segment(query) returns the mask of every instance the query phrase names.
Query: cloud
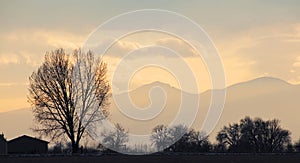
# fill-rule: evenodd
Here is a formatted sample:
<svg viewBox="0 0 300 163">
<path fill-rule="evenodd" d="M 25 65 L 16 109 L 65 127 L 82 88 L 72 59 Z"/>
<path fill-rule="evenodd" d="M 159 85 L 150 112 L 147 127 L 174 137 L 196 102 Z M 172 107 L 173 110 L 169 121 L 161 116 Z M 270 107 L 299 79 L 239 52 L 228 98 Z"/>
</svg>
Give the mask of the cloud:
<svg viewBox="0 0 300 163">
<path fill-rule="evenodd" d="M 256 77 L 268 75 L 281 78 L 288 81 L 298 81 L 300 73 L 300 59 L 296 57 L 300 56 L 300 48 L 299 44 L 300 36 L 300 24 L 297 23 L 283 25 L 281 24 L 275 24 L 263 26 L 256 26 L 243 31 L 222 35 L 220 33 L 219 37 L 214 39 L 216 46 L 219 50 L 221 57 L 223 61 L 227 78 L 227 84 L 231 85 L 240 81 L 244 81 L 252 79 Z M 113 47 L 111 53 L 108 55 L 119 59 L 131 51 L 137 50 L 143 48 L 147 45 L 167 47 L 179 53 L 185 58 L 192 58 L 198 56 L 190 46 L 184 42 L 176 38 L 168 37 L 160 37 L 159 39 L 153 40 L 142 41 L 141 39 L 120 39 Z M 159 50 L 147 49 L 148 48 L 139 51 L 140 55 L 127 59 L 134 60 L 145 59 L 155 57 L 163 57 L 168 63 L 175 55 L 160 54 Z"/>
<path fill-rule="evenodd" d="M 224 59 L 225 67 L 227 67 L 231 74 L 235 74 L 236 71 L 243 69 L 248 72 L 249 76 L 255 77 L 267 74 L 271 76 L 278 77 L 288 81 L 291 80 L 299 80 L 294 77 L 300 75 L 299 58 L 297 58 L 300 54 L 300 24 L 288 24 L 284 25 L 274 24 L 271 26 L 262 26 L 249 29 L 242 32 L 236 33 L 217 42 L 218 47 Z M 238 68 L 233 68 L 231 64 L 239 64 Z M 228 61 L 235 60 L 235 62 L 231 63 Z"/>
<path fill-rule="evenodd" d="M 19 52 L 11 53 L 4 53 L 0 54 L 0 67 L 1 67 L 9 65 L 16 65 L 25 64 L 32 67 L 35 67 L 40 64 L 42 57 L 37 57 L 40 55 L 33 54 L 29 52 L 23 51 L 17 51 Z"/>
<path fill-rule="evenodd" d="M 184 41 L 180 39 L 174 38 L 165 38 L 158 40 L 156 43 L 156 45 L 158 45 L 169 48 L 179 53 L 181 56 L 186 57 L 190 57 L 197 56 L 195 49 L 193 49 L 189 43 Z"/>
<path fill-rule="evenodd" d="M 37 29 L 28 29 L 26 30 L 20 30 L 12 31 L 5 33 L 1 33 L 0 42 L 0 92 L 4 92 L 0 96 L 2 107 L 0 107 L 0 111 L 7 109 L 18 108 L 23 107 L 28 105 L 26 97 L 26 94 L 28 94 L 28 85 L 27 87 L 28 78 L 31 74 L 43 61 L 44 55 L 47 51 L 51 51 L 57 48 L 64 48 L 68 51 L 72 50 L 75 48 L 80 48 L 83 38 L 82 36 L 66 32 L 60 31 L 56 31 Z"/>
<path fill-rule="evenodd" d="M 20 61 L 19 57 L 17 55 L 11 54 L 13 55 L 4 55 L 0 56 L 0 65 L 3 65 L 6 64 L 4 65 L 9 64 L 18 64 Z"/>
<path fill-rule="evenodd" d="M 35 67 L 41 63 L 45 53 L 48 51 L 54 50 L 58 48 L 64 48 L 69 51 L 71 51 L 80 47 L 84 39 L 84 36 L 76 35 L 71 33 L 60 31 L 56 31 L 37 29 L 31 29 L 29 30 L 22 30 L 12 31 L 7 33 L 3 33 L 0 39 L 1 48 L 0 49 L 0 66 L 22 64 L 26 64 L 30 66 Z"/>
<path fill-rule="evenodd" d="M 1 104 L 0 108 L 0 112 L 6 109 L 13 108 L 20 108 L 25 106 L 28 105 L 26 96 L 28 93 L 28 83 L 14 82 L 8 82 L 6 83 L 0 83 L 0 92 L 5 92 L 1 94 L 0 95 L 0 99 Z"/>
<path fill-rule="evenodd" d="M 8 33 L 4 34 L 3 38 L 0 42 L 8 41 L 8 43 L 20 43 L 24 45 L 31 45 L 30 47 L 32 48 L 32 45 L 41 45 L 49 47 L 57 48 L 61 47 L 74 49 L 80 47 L 84 39 L 84 37 L 63 31 L 55 31 L 39 29 L 32 29 L 28 30 L 22 30 L 12 31 Z"/>
<path fill-rule="evenodd" d="M 143 57 L 141 58 L 150 57 L 156 57 L 160 56 L 169 57 L 176 57 L 176 55 L 169 55 L 165 53 L 164 54 L 165 50 L 158 50 L 159 48 L 168 49 L 169 49 L 170 53 L 171 51 L 175 52 L 181 56 L 184 57 L 191 57 L 198 56 L 194 49 L 187 43 L 179 39 L 175 38 L 161 38 L 159 39 L 150 41 L 147 42 L 139 39 L 135 40 L 130 40 L 122 39 L 115 42 L 107 51 L 105 55 L 107 56 L 121 58 L 125 56 L 130 53 L 134 53 L 135 51 L 139 51 L 140 55 L 137 57 Z M 96 48 L 94 48 L 96 53 L 102 49 L 103 49 L 103 45 L 107 45 L 112 40 L 106 40 L 105 42 L 98 44 Z M 156 51 L 152 49 L 157 48 Z"/>
<path fill-rule="evenodd" d="M 139 42 L 129 41 L 124 41 L 118 40 L 120 41 L 117 41 L 108 49 L 106 54 L 105 55 L 107 56 L 120 58 L 126 55 L 132 51 L 137 50 L 141 48 L 142 48 L 142 46 Z M 109 42 L 109 40 L 106 41 Z"/>
<path fill-rule="evenodd" d="M 294 64 L 293 62 L 293 67 L 297 67 L 296 68 L 300 67 L 300 56 L 298 56 L 295 60 Z M 293 72 L 295 72 L 294 69 Z"/>
<path fill-rule="evenodd" d="M 47 51 L 51 51 L 57 48 L 64 48 L 68 51 L 73 51 L 74 48 L 80 48 L 81 44 L 84 37 L 82 36 L 62 31 L 55 31 L 39 29 L 29 29 L 27 30 L 20 30 L 12 31 L 7 33 L 3 33 L 0 38 L 0 75 L 1 73 L 0 83 L 10 83 L 27 82 L 28 78 L 31 74 L 43 61 L 44 56 Z"/>
</svg>

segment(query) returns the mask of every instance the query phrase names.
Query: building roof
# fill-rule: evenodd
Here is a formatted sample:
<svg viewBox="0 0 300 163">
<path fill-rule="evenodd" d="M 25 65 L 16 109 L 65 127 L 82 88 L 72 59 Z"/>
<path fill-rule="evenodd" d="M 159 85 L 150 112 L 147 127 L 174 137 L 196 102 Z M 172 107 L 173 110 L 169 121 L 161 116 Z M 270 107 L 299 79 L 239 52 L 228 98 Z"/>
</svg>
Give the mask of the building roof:
<svg viewBox="0 0 300 163">
<path fill-rule="evenodd" d="M 8 143 L 23 139 L 29 139 L 37 141 L 44 143 L 48 143 L 47 144 L 50 142 L 46 141 L 32 137 L 25 135 L 18 137 L 9 141 L 8 142 Z"/>
<path fill-rule="evenodd" d="M 0 135 L 0 140 L 2 141 L 6 141 L 6 140 L 3 133 L 1 134 Z"/>
</svg>

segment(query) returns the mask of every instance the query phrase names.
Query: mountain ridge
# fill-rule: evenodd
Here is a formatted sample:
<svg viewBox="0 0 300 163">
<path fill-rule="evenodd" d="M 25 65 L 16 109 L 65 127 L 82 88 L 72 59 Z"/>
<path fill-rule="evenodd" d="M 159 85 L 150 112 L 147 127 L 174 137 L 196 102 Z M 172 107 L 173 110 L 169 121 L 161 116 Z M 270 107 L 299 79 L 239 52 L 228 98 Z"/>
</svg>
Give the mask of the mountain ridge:
<svg viewBox="0 0 300 163">
<path fill-rule="evenodd" d="M 260 117 L 264 119 L 271 119 L 275 118 L 281 120 L 282 127 L 289 129 L 292 133 L 293 140 L 300 138 L 300 132 L 298 129 L 300 124 L 297 120 L 297 110 L 299 113 L 300 100 L 297 99 L 300 97 L 300 89 L 299 85 L 294 85 L 277 78 L 269 77 L 262 77 L 260 78 L 256 78 L 248 81 L 235 84 L 227 87 L 227 92 L 225 106 L 220 119 L 215 129 L 211 135 L 211 139 L 214 139 L 214 137 L 221 127 L 230 123 L 237 122 L 246 116 L 256 117 Z M 29 108 L 26 108 L 27 110 L 23 116 L 14 117 L 17 112 L 21 112 L 23 109 L 0 113 L 0 132 L 2 132 L 9 137 L 15 137 L 19 135 L 28 134 L 34 135 L 29 129 L 32 124 L 33 115 Z M 155 82 L 146 84 L 147 88 L 135 94 L 137 103 L 141 105 L 149 105 L 149 93 L 148 89 L 152 88 L 152 86 L 161 85 L 168 88 L 167 93 L 174 92 L 168 98 L 166 102 L 166 112 L 162 112 L 162 116 L 160 117 L 164 122 L 169 123 L 173 115 L 172 111 L 177 111 L 180 104 L 178 100 L 180 96 L 179 97 L 180 90 L 167 84 L 160 82 Z M 207 91 L 200 93 L 200 100 L 199 111 L 196 117 L 196 119 L 192 127 L 198 129 L 200 129 L 210 103 L 210 97 L 212 90 L 207 90 Z M 139 129 L 144 130 L 152 130 L 151 126 L 159 124 L 161 121 L 158 120 L 151 124 L 146 121 L 141 125 L 137 124 L 132 124 L 128 119 L 116 116 L 112 118 L 113 122 L 120 122 L 125 128 L 132 127 L 132 131 Z M 116 107 L 112 103 L 111 110 L 112 116 L 117 113 Z M 156 99 L 154 95 L 151 100 L 161 100 L 160 98 Z M 139 87 L 136 89 L 130 92 L 134 94 Z M 144 84 L 141 88 L 145 88 Z M 139 133 L 143 131 L 135 131 Z M 6 125 L 13 123 L 13 125 Z"/>
</svg>

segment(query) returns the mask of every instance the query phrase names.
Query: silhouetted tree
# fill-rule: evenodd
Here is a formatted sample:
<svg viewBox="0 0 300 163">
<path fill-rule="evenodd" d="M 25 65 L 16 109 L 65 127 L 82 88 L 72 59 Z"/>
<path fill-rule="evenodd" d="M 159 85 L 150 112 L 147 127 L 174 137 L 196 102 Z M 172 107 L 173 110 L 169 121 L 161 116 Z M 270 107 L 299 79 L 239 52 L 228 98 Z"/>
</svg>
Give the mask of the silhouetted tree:
<svg viewBox="0 0 300 163">
<path fill-rule="evenodd" d="M 219 132 L 217 136 L 217 142 L 218 140 L 219 144 L 222 144 L 229 148 L 228 150 L 231 151 L 236 151 L 234 150 L 238 149 L 241 137 L 241 133 L 239 124 L 229 124 L 229 126 L 224 126 L 224 128 Z"/>
<path fill-rule="evenodd" d="M 162 125 L 158 125 L 152 130 L 152 134 L 150 138 L 153 143 L 159 152 L 160 151 L 161 151 L 168 147 L 168 144 L 169 146 L 173 139 L 173 138 L 171 134 L 169 129 L 166 126 Z"/>
<path fill-rule="evenodd" d="M 73 55 L 66 54 L 63 49 L 59 49 L 46 54 L 43 64 L 39 67 L 37 71 L 33 72 L 29 79 L 29 102 L 34 106 L 33 110 L 35 118 L 39 124 L 34 130 L 51 137 L 54 139 L 61 136 L 66 136 L 70 139 L 72 146 L 72 152 L 74 153 L 78 152 L 79 147 L 79 143 L 83 135 L 93 136 L 95 124 L 107 116 L 107 100 L 110 87 L 106 79 L 106 74 L 107 70 L 106 65 L 101 60 L 97 58 L 90 52 L 84 53 L 79 50 L 75 50 Z"/>
<path fill-rule="evenodd" d="M 206 134 L 202 132 L 196 131 L 193 129 L 192 129 L 187 132 L 177 141 L 167 149 L 168 151 L 181 152 L 207 152 L 211 151 L 212 147 L 212 146 L 208 139 L 208 135 L 207 137 Z"/>
<path fill-rule="evenodd" d="M 299 140 L 295 142 L 294 147 L 296 152 L 300 152 L 300 138 Z"/>
<path fill-rule="evenodd" d="M 102 143 L 104 146 L 110 149 L 117 150 L 125 150 L 126 146 L 125 145 L 126 142 L 128 142 L 128 131 L 125 130 L 121 125 L 117 123 L 115 126 L 115 130 L 107 133 L 102 133 L 103 138 L 104 136 Z"/>
<path fill-rule="evenodd" d="M 178 149 L 184 149 L 182 148 L 186 145 L 182 142 L 186 142 L 182 139 L 186 138 L 183 136 L 188 133 L 188 128 L 185 126 L 181 125 L 177 125 L 173 127 L 169 129 L 168 128 L 169 136 L 170 139 L 173 143 L 174 141 L 174 144 L 164 150 L 165 151 L 173 151 L 177 152 L 181 151 Z"/>
<path fill-rule="evenodd" d="M 213 144 L 212 147 L 211 151 L 218 153 L 222 153 L 227 152 L 227 148 L 226 148 L 225 144 L 216 143 L 218 144 Z"/>
<path fill-rule="evenodd" d="M 188 128 L 182 125 L 178 125 L 168 128 L 166 126 L 162 125 L 157 125 L 153 130 L 151 138 L 152 142 L 155 144 L 156 148 L 160 151 L 165 150 L 163 151 L 174 152 L 209 152 L 212 148 L 212 146 L 208 139 L 208 136 L 204 133 L 197 131 L 193 129 L 188 130 Z M 167 146 L 170 145 L 169 147 Z"/>
<path fill-rule="evenodd" d="M 173 127 L 169 128 L 170 136 L 171 134 L 172 139 L 174 142 L 178 140 L 185 134 L 188 132 L 188 128 L 186 126 L 179 124 L 180 125 L 176 125 Z"/>
<path fill-rule="evenodd" d="M 293 144 L 289 143 L 286 148 L 285 152 L 289 152 L 290 153 L 295 152 L 295 148 Z"/>
<path fill-rule="evenodd" d="M 240 121 L 240 123 L 229 124 L 229 126 L 224 126 L 224 128 L 219 132 L 217 136 L 217 140 L 219 144 L 223 144 L 227 147 L 229 152 L 280 152 L 284 151 L 284 149 L 290 142 L 290 132 L 281 128 L 278 120 L 274 119 L 274 120 L 263 121 L 262 119 L 258 118 L 252 120 L 249 116 Z"/>
<path fill-rule="evenodd" d="M 64 146 L 63 145 L 61 142 L 56 142 L 54 146 L 53 145 L 52 149 L 50 149 L 49 153 L 61 154 L 63 151 Z"/>
</svg>

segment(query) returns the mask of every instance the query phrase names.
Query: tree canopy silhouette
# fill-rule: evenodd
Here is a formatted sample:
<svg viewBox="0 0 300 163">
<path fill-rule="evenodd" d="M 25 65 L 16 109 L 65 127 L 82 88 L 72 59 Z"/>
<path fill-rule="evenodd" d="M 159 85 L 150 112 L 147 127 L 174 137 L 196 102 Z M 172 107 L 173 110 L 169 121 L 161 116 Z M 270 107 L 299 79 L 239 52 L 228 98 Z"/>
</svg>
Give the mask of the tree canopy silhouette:
<svg viewBox="0 0 300 163">
<path fill-rule="evenodd" d="M 186 126 L 182 125 L 178 125 L 170 127 L 167 127 L 163 125 L 157 125 L 152 131 L 151 139 L 158 151 L 177 152 L 209 152 L 212 148 L 212 146 L 208 139 L 208 137 L 205 133 L 197 131 L 193 129 L 188 129 Z"/>
<path fill-rule="evenodd" d="M 115 130 L 107 132 L 102 133 L 103 138 L 104 137 L 102 142 L 105 147 L 118 151 L 121 150 L 126 150 L 126 144 L 124 143 L 127 143 L 129 139 L 128 136 L 128 131 L 127 131 L 118 123 L 116 124 L 115 125 Z"/>
<path fill-rule="evenodd" d="M 205 133 L 197 131 L 193 129 L 191 129 L 185 133 L 182 137 L 167 149 L 165 149 L 169 151 L 180 152 L 210 152 L 212 148 L 212 146 L 208 139 L 208 137 Z"/>
<path fill-rule="evenodd" d="M 29 77 L 29 93 L 28 100 L 32 105 L 35 118 L 38 123 L 39 123 L 34 130 L 54 139 L 61 136 L 65 136 L 68 137 L 72 145 L 72 152 L 74 153 L 78 152 L 80 139 L 85 135 L 90 136 L 94 136 L 94 130 L 96 123 L 100 121 L 108 115 L 107 105 L 110 87 L 106 79 L 107 68 L 106 64 L 90 52 L 84 53 L 80 50 L 75 50 L 72 55 L 68 54 L 67 55 L 63 49 L 58 49 L 46 54 L 43 64 Z"/>
<path fill-rule="evenodd" d="M 224 126 L 224 128 L 218 133 L 217 138 L 219 144 L 223 144 L 227 147 L 229 152 L 282 152 L 287 146 L 290 142 L 290 132 L 281 128 L 279 124 L 279 120 L 273 119 L 275 120 L 269 120 L 265 121 L 259 118 L 254 119 L 254 120 L 249 117 L 240 120 L 240 123 L 229 124 L 229 126 Z"/>
<path fill-rule="evenodd" d="M 171 143 L 173 138 L 168 129 L 167 126 L 161 125 L 157 125 L 157 126 L 153 128 L 152 133 L 150 139 L 153 143 L 159 152 L 163 150 Z"/>
</svg>

